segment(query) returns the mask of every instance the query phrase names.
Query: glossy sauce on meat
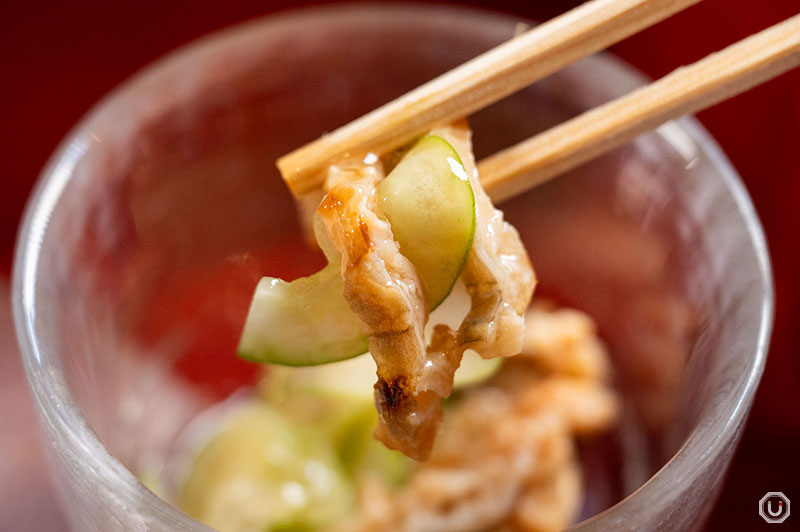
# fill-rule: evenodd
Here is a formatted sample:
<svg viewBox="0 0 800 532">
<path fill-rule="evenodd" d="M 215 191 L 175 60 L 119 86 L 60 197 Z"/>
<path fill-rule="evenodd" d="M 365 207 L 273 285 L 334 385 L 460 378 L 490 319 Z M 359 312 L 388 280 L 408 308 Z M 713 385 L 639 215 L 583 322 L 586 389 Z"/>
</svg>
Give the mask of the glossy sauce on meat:
<svg viewBox="0 0 800 532">
<path fill-rule="evenodd" d="M 524 329 L 523 315 L 532 295 L 535 279 L 528 257 L 516 231 L 493 206 L 478 182 L 470 140 L 470 132 L 465 123 L 433 130 L 456 149 L 470 178 L 476 201 L 476 233 L 461 277 L 472 300 L 470 310 L 457 332 L 444 325 L 436 326 L 429 346 L 424 334 L 429 312 L 421 283 L 413 266 L 402 254 L 392 235 L 391 227 L 378 207 L 375 186 L 384 176 L 380 161 L 370 164 L 352 157 L 330 167 L 326 181 L 329 191 L 317 211 L 325 226 L 328 238 L 341 256 L 345 297 L 350 307 L 362 321 L 369 340 L 370 352 L 378 365 L 374 399 L 381 420 L 375 436 L 387 445 L 417 460 L 428 459 L 442 419 L 441 400 L 451 393 L 454 374 L 466 349 L 472 348 L 486 358 L 520 353 Z"/>
</svg>

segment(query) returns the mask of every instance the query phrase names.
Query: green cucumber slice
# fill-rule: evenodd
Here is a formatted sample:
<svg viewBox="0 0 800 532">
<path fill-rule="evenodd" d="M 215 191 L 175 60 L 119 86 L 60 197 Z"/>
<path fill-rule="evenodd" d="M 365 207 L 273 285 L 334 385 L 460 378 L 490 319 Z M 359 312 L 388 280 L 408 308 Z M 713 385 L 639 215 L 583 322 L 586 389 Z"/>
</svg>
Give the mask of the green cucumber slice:
<svg viewBox="0 0 800 532">
<path fill-rule="evenodd" d="M 258 284 L 248 313 L 238 349 L 239 356 L 252 361 L 294 366 L 305 366 L 321 364 L 353 357 L 368 351 L 368 339 L 363 333 L 361 321 L 350 309 L 343 295 L 343 282 L 338 263 L 332 262 L 313 275 L 288 282 L 275 278 L 265 277 Z"/>
<path fill-rule="evenodd" d="M 400 250 L 413 264 L 420 278 L 431 308 L 438 306 L 449 294 L 465 263 L 475 230 L 475 209 L 473 192 L 458 154 L 450 144 L 440 137 L 429 135 L 420 139 L 378 186 L 379 205 L 389 221 Z M 279 279 L 266 277 L 261 280 L 254 295 L 239 344 L 238 354 L 243 358 L 257 362 L 294 366 L 319 365 L 354 357 L 367 351 L 368 341 L 362 330 L 360 321 L 350 310 L 344 298 L 339 262 L 324 233 L 315 225 L 316 236 L 331 263 L 320 272 L 288 283 Z"/>
<path fill-rule="evenodd" d="M 383 181 L 378 184 L 379 206 L 391 224 L 393 234 L 402 254 L 411 261 L 420 277 L 431 309 L 436 308 L 450 293 L 467 259 L 475 229 L 475 216 L 474 195 L 463 164 L 454 148 L 441 137 L 429 135 L 419 140 Z"/>
<path fill-rule="evenodd" d="M 299 426 L 280 409 L 258 402 L 252 402 L 231 413 L 217 434 L 204 446 L 193 462 L 191 470 L 183 486 L 179 501 L 182 509 L 194 517 L 219 530 L 269 530 L 290 524 L 301 525 L 313 530 L 325 528 L 347 516 L 356 501 L 355 487 L 341 464 L 328 434 L 316 427 Z"/>
</svg>

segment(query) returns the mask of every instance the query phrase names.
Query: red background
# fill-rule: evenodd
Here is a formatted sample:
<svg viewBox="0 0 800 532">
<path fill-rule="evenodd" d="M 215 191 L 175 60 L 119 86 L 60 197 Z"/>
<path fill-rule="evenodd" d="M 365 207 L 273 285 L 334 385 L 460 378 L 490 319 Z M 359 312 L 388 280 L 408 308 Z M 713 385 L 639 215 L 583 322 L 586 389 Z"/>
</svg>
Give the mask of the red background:
<svg viewBox="0 0 800 532">
<path fill-rule="evenodd" d="M 3 178 L 0 196 L 0 277 L 8 276 L 17 223 L 36 176 L 54 147 L 86 110 L 105 93 L 153 59 L 205 33 L 251 18 L 308 2 L 250 0 L 105 2 L 100 0 L 69 2 L 0 0 L 0 169 Z M 757 516 L 757 502 L 766 491 L 780 491 L 800 502 L 800 458 L 800 359 L 796 356 L 800 350 L 800 207 L 800 69 L 700 114 L 699 119 L 715 137 L 743 177 L 766 230 L 774 267 L 777 297 L 775 328 L 766 370 L 744 437 L 707 530 L 755 530 L 767 525 Z M 654 78 L 799 12 L 799 0 L 708 0 L 612 48 L 614 52 Z M 545 20 L 579 3 L 573 0 L 481 1 L 461 2 Z M 800 514 L 774 530 L 799 530 Z"/>
</svg>

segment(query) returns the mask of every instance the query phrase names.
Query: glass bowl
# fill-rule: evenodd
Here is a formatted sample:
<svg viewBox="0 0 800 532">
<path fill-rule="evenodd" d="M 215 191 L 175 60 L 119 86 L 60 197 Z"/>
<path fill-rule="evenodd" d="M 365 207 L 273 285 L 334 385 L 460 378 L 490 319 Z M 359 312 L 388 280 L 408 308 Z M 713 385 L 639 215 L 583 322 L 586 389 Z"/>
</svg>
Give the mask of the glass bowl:
<svg viewBox="0 0 800 532">
<path fill-rule="evenodd" d="M 51 470 L 73 530 L 211 530 L 158 497 L 141 482 L 170 468 L 180 436 L 198 414 L 255 378 L 255 367 L 234 358 L 233 351 L 253 286 L 260 275 L 293 276 L 312 272 L 322 259 L 303 245 L 294 205 L 275 168 L 275 158 L 397 96 L 514 35 L 517 19 L 453 6 L 332 6 L 284 13 L 212 35 L 155 63 L 107 96 L 71 132 L 46 166 L 26 211 L 17 246 L 13 282 L 14 313 L 24 364 L 46 437 Z M 588 484 L 581 518 L 571 531 L 698 529 L 710 510 L 739 437 L 763 368 L 771 326 L 773 294 L 768 254 L 760 224 L 740 180 L 720 149 L 695 120 L 688 118 L 668 124 L 599 159 L 503 205 L 509 219 L 521 230 L 541 282 L 536 294 L 589 312 L 611 350 L 624 411 L 617 431 L 580 449 Z M 641 85 L 645 78 L 615 58 L 603 53 L 584 60 L 472 116 L 476 154 L 481 157 Z"/>
</svg>

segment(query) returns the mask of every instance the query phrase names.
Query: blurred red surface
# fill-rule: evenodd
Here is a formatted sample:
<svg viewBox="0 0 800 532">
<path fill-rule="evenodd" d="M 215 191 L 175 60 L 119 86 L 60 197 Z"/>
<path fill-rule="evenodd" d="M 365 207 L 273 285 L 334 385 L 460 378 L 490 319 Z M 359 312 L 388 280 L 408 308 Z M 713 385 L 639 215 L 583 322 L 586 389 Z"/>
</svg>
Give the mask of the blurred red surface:
<svg viewBox="0 0 800 532">
<path fill-rule="evenodd" d="M 61 138 L 93 103 L 138 69 L 167 52 L 199 36 L 246 19 L 311 2 L 250 0 L 215 2 L 205 0 L 161 2 L 143 0 L 136 2 L 10 0 L 0 3 L 0 117 L 0 145 L 3 191 L 0 195 L 0 274 L 8 275 L 19 217 L 37 174 Z M 777 297 L 776 321 L 768 363 L 746 431 L 720 499 L 708 525 L 710 531 L 759 529 L 766 524 L 756 515 L 757 502 L 766 491 L 783 491 L 788 497 L 800 500 L 800 458 L 800 357 L 800 252 L 800 210 L 796 206 L 800 190 L 800 73 L 795 71 L 700 114 L 699 118 L 724 149 L 744 179 L 765 228 L 773 260 Z M 800 11 L 798 0 L 755 2 L 745 0 L 708 0 L 614 47 L 613 51 L 652 77 L 657 77 Z M 477 0 L 460 3 L 499 10 L 542 21 L 580 3 L 573 0 L 515 1 L 511 0 Z M 791 517 L 783 528 L 792 529 Z"/>
</svg>

